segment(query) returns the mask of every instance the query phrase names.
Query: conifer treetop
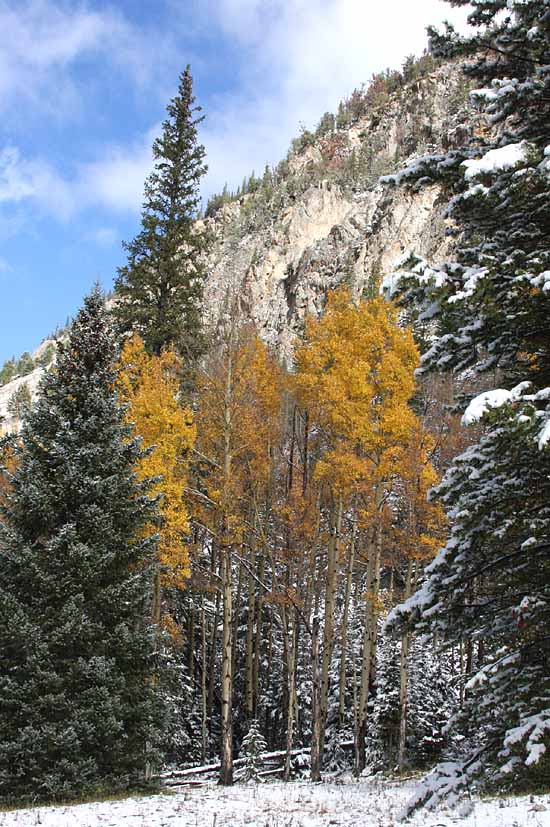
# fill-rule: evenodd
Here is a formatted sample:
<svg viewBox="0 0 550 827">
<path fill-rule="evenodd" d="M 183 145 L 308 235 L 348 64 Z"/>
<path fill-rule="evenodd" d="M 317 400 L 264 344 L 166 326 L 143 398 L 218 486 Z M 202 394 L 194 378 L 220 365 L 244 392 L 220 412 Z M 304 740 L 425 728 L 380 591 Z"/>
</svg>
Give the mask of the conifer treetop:
<svg viewBox="0 0 550 827">
<path fill-rule="evenodd" d="M 203 118 L 193 96 L 192 78 L 189 65 L 181 75 L 177 94 L 167 106 L 168 118 L 163 122 L 161 135 L 154 141 L 152 149 L 154 168 L 145 181 L 141 229 L 133 240 L 124 244 L 128 257 L 128 263 L 119 269 L 115 289 L 118 300 L 114 312 L 119 328 L 124 332 L 131 330 L 140 334 L 149 352 L 159 354 L 164 347 L 175 347 L 191 359 L 201 351 L 201 304 L 204 275 L 201 257 L 207 242 L 206 232 L 196 223 L 200 204 L 199 184 L 206 171 L 204 147 L 199 143 L 197 130 Z"/>
</svg>

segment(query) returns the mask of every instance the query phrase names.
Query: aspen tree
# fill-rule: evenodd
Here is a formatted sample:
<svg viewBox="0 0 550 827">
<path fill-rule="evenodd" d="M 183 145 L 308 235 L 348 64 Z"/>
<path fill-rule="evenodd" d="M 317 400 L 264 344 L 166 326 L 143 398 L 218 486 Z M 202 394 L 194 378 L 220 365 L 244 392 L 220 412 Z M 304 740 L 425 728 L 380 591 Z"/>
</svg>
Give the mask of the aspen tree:
<svg viewBox="0 0 550 827">
<path fill-rule="evenodd" d="M 367 587 L 365 597 L 365 618 L 360 697 L 356 738 L 359 770 L 364 767 L 364 743 L 369 685 L 378 614 L 377 597 L 380 576 L 381 540 L 380 512 L 384 502 L 385 487 L 397 468 L 400 446 L 407 442 L 416 418 L 407 405 L 414 391 L 413 371 L 419 360 L 411 332 L 398 328 L 396 310 L 381 298 L 353 303 L 348 290 L 344 288 L 330 294 L 323 318 L 307 320 L 303 344 L 296 351 L 296 395 L 301 405 L 307 409 L 312 425 L 317 431 L 321 455 L 315 470 L 316 476 L 324 481 L 332 499 L 325 598 L 325 614 L 319 710 L 322 749 L 328 702 L 329 676 L 334 628 L 334 601 L 337 577 L 337 552 L 344 501 L 349 504 L 352 494 L 362 498 L 362 510 L 369 515 L 366 552 L 367 566 Z"/>
<path fill-rule="evenodd" d="M 393 507 L 396 512 L 396 526 L 390 530 L 398 558 L 397 565 L 406 568 L 403 598 L 408 599 L 414 589 L 423 565 L 435 555 L 439 546 L 443 540 L 446 522 L 443 510 L 440 505 L 428 501 L 428 492 L 438 482 L 439 478 L 430 460 L 436 446 L 435 440 L 419 421 L 412 432 L 410 442 L 401 452 L 400 472 L 394 486 L 393 497 L 398 503 Z M 411 638 L 410 630 L 404 629 L 401 636 L 399 703 L 399 728 L 397 760 L 399 770 L 403 771 L 406 761 L 409 661 Z"/>
<path fill-rule="evenodd" d="M 190 410 L 182 407 L 178 399 L 178 383 L 179 361 L 173 352 L 165 351 L 158 356 L 148 354 L 140 337 L 134 334 L 125 344 L 122 351 L 117 385 L 120 401 L 129 404 L 125 416 L 127 422 L 133 424 L 136 435 L 141 437 L 144 448 L 150 449 L 139 463 L 137 471 L 140 479 L 155 478 L 152 493 L 160 498 L 158 523 L 149 527 L 150 533 L 159 532 L 157 551 L 159 565 L 155 581 L 152 611 L 152 619 L 155 624 L 162 622 L 162 587 L 183 588 L 190 573 L 189 556 L 187 541 L 190 526 L 187 494 L 189 457 L 195 441 L 196 430 Z"/>
<path fill-rule="evenodd" d="M 280 397 L 279 368 L 252 329 L 237 326 L 236 318 L 232 318 L 218 348 L 198 377 L 198 390 L 200 425 L 198 445 L 202 454 L 210 459 L 210 470 L 205 482 L 207 495 L 199 499 L 201 520 L 208 526 L 219 557 L 223 614 L 221 691 L 222 759 L 220 784 L 232 784 L 232 720 L 234 643 L 233 626 L 233 563 L 237 549 L 250 537 L 250 513 L 255 514 L 260 498 L 265 497 L 270 473 L 270 444 L 277 429 L 277 420 Z M 250 596 L 252 588 L 249 584 L 249 605 L 254 602 Z M 249 681 L 251 669 L 249 660 L 248 669 Z"/>
</svg>

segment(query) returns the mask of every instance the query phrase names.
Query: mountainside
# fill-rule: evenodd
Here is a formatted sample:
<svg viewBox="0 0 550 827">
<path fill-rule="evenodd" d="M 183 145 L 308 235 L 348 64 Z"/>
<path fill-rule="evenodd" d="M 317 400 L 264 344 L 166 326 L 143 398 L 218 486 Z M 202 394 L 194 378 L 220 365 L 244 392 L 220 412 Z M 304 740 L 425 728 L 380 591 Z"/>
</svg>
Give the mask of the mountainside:
<svg viewBox="0 0 550 827">
<path fill-rule="evenodd" d="M 254 322 L 263 338 L 288 359 L 292 353 L 293 341 L 307 314 L 323 312 L 327 291 L 346 281 L 356 296 L 373 289 L 405 251 L 410 250 L 432 260 L 444 255 L 449 242 L 445 234 L 445 221 L 441 214 L 445 201 L 437 185 L 415 192 L 379 185 L 378 178 L 408 164 L 415 156 L 459 145 L 470 131 L 480 128 L 475 110 L 469 104 L 467 83 L 455 64 L 436 65 L 427 55 L 399 72 L 384 72 L 341 104 L 337 114 L 324 113 L 315 132 L 304 131 L 293 143 L 287 157 L 273 170 L 266 169 L 262 178 L 251 177 L 243 194 L 216 198 L 203 220 L 212 235 L 212 245 L 206 260 L 207 275 L 204 310 L 208 323 L 214 326 L 234 300 L 243 318 Z M 18 377 L 0 387 L 0 427 L 11 429 L 18 423 L 9 401 L 26 385 L 33 396 L 44 367 L 37 367 L 30 374 Z M 33 355 L 38 358 L 50 341 L 46 341 Z"/>
<path fill-rule="evenodd" d="M 470 130 L 476 129 L 476 114 L 468 102 L 468 91 L 464 78 L 453 64 L 440 65 L 424 76 L 393 86 L 388 76 L 376 79 L 365 91 L 355 92 L 336 117 L 325 115 L 315 133 L 304 132 L 294 143 L 286 161 L 257 181 L 257 189 L 221 204 L 206 221 L 215 239 L 207 261 L 206 314 L 213 324 L 234 296 L 244 317 L 254 321 L 263 337 L 288 358 L 294 337 L 307 313 L 321 313 L 328 290 L 346 281 L 356 296 L 372 288 L 407 249 L 436 260 L 448 247 L 441 210 L 444 200 L 437 185 L 415 193 L 383 187 L 378 182 L 379 177 L 409 163 L 414 156 L 459 145 Z"/>
</svg>

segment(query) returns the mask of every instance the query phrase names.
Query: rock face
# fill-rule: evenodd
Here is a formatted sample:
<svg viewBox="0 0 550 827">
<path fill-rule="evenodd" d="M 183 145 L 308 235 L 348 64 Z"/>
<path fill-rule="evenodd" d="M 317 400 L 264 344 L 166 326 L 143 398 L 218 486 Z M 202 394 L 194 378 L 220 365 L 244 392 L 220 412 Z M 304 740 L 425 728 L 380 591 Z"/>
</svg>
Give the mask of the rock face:
<svg viewBox="0 0 550 827">
<path fill-rule="evenodd" d="M 458 68 L 445 64 L 421 79 L 407 85 L 345 127 L 314 137 L 313 143 L 288 155 L 284 175 L 270 186 L 225 205 L 207 221 L 215 240 L 207 261 L 206 316 L 214 325 L 231 302 L 236 301 L 243 316 L 253 321 L 264 338 L 288 358 L 292 351 L 293 339 L 302 326 L 306 314 L 323 312 L 327 291 L 346 281 L 355 295 L 369 291 L 407 249 L 433 260 L 445 254 L 448 245 L 441 210 L 446 200 L 436 185 L 415 193 L 386 188 L 377 183 L 379 176 L 408 163 L 413 157 L 462 143 L 466 133 L 476 127 L 475 113 L 468 109 L 467 88 Z"/>
<path fill-rule="evenodd" d="M 294 340 L 308 314 L 321 314 L 329 290 L 345 282 L 355 296 L 376 290 L 379 281 L 407 249 L 433 261 L 445 255 L 448 245 L 441 210 L 446 200 L 436 185 L 416 193 L 386 188 L 378 183 L 379 177 L 409 163 L 416 156 L 462 144 L 468 134 L 483 127 L 468 103 L 468 88 L 458 67 L 447 63 L 408 83 L 389 84 L 379 79 L 367 89 L 353 95 L 336 117 L 324 116 L 315 134 L 305 133 L 294 143 L 288 158 L 254 191 L 223 205 L 206 222 L 214 241 L 205 263 L 207 272 L 204 311 L 207 322 L 215 327 L 235 303 L 244 319 L 254 322 L 264 340 L 275 346 L 286 361 L 291 358 Z M 17 428 L 17 420 L 7 407 L 14 394 L 25 383 L 34 397 L 43 369 L 39 369 L 0 388 L 0 430 Z"/>
<path fill-rule="evenodd" d="M 23 388 L 28 388 L 32 400 L 35 397 L 40 380 L 44 372 L 44 368 L 39 367 L 23 377 L 19 377 L 14 379 L 5 385 L 0 387 L 0 435 L 5 432 L 18 430 L 19 424 L 18 417 L 16 413 L 12 411 L 10 403 L 16 393 Z"/>
<path fill-rule="evenodd" d="M 36 398 L 40 381 L 46 369 L 44 366 L 38 366 L 29 373 L 23 376 L 17 377 L 4 385 L 0 386 L 0 435 L 7 432 L 18 431 L 20 423 L 16 410 L 14 411 L 13 400 L 22 389 L 28 389 L 30 401 Z M 56 341 L 52 339 L 45 339 L 32 355 L 35 362 L 38 362 L 51 347 L 56 345 Z"/>
</svg>

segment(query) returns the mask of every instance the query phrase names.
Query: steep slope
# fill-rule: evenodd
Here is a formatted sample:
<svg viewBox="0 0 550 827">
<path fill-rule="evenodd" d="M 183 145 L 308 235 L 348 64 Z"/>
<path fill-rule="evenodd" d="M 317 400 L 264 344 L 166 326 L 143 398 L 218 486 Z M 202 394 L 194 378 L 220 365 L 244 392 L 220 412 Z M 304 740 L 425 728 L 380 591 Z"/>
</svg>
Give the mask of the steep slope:
<svg viewBox="0 0 550 827">
<path fill-rule="evenodd" d="M 204 219 L 214 241 L 206 261 L 207 277 L 204 310 L 207 322 L 215 327 L 235 300 L 243 318 L 254 322 L 264 339 L 277 347 L 284 359 L 291 356 L 294 339 L 308 313 L 321 314 L 328 290 L 346 281 L 356 296 L 373 289 L 406 249 L 432 260 L 444 256 L 448 243 L 441 211 L 446 201 L 436 185 L 415 193 L 379 185 L 379 177 L 411 162 L 412 157 L 461 144 L 467 134 L 482 127 L 468 100 L 468 87 L 457 65 L 450 64 L 436 66 L 430 57 L 411 62 L 405 72 L 384 72 L 342 104 L 336 116 L 325 112 L 314 134 L 305 130 L 293 143 L 287 158 L 254 182 L 253 192 L 223 199 Z M 10 400 L 25 384 L 34 396 L 43 368 L 0 386 L 0 431 L 17 427 L 17 418 L 9 409 Z M 33 356 L 38 357 L 48 344 L 47 340 Z"/>
<path fill-rule="evenodd" d="M 48 338 L 43 341 L 32 355 L 32 359 L 35 365 L 34 369 L 24 375 L 17 376 L 10 381 L 0 386 L 0 437 L 3 433 L 15 430 L 19 427 L 19 419 L 17 411 L 17 398 L 23 392 L 29 399 L 33 400 L 37 393 L 40 381 L 47 367 L 54 362 L 55 356 L 56 339 Z"/>
<path fill-rule="evenodd" d="M 273 173 L 266 174 L 256 191 L 224 204 L 206 221 L 215 239 L 207 264 L 206 314 L 214 325 L 234 296 L 244 317 L 253 320 L 266 340 L 278 346 L 284 356 L 290 356 L 293 339 L 307 313 L 321 313 L 327 291 L 346 280 L 356 295 L 375 288 L 375 283 L 407 249 L 432 259 L 444 254 L 447 242 L 441 209 L 445 201 L 436 185 L 415 194 L 378 185 L 378 177 L 410 162 L 413 156 L 459 144 L 476 125 L 476 115 L 468 103 L 468 90 L 457 66 L 446 64 L 391 91 L 387 89 L 356 91 L 336 120 L 325 115 L 315 135 L 304 132 L 287 157 Z"/>
</svg>

